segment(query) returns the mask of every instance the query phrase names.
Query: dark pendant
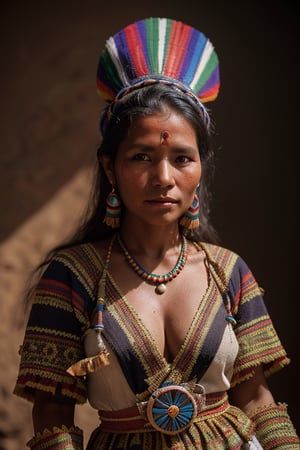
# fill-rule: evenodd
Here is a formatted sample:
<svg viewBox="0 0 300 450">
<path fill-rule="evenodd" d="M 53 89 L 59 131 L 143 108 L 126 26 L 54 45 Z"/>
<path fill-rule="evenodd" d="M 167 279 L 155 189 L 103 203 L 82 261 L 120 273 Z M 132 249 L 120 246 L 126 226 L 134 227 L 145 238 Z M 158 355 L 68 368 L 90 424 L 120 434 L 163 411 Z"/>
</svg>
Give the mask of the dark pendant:
<svg viewBox="0 0 300 450">
<path fill-rule="evenodd" d="M 158 284 L 155 289 L 155 293 L 159 295 L 161 295 L 166 292 L 167 287 L 166 286 L 164 283 L 160 283 L 162 284 Z"/>
</svg>

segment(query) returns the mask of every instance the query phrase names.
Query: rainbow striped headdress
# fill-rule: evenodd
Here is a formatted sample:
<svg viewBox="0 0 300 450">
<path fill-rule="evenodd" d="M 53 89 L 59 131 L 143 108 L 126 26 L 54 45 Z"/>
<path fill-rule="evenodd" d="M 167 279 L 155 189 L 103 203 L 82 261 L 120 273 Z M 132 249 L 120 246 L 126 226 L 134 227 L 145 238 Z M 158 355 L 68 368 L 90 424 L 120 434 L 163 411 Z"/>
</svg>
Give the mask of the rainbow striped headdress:
<svg viewBox="0 0 300 450">
<path fill-rule="evenodd" d="M 103 132 L 115 105 L 120 99 L 133 90 L 155 83 L 164 83 L 173 87 L 190 96 L 199 106 L 203 114 L 204 119 L 209 127 L 209 115 L 203 104 L 214 100 L 218 95 L 220 84 L 218 58 L 213 46 L 204 34 L 194 28 L 179 21 L 166 18 L 147 18 L 129 25 L 108 39 L 99 61 L 97 72 L 97 89 L 100 96 L 111 104 L 102 119 L 101 130 Z"/>
</svg>

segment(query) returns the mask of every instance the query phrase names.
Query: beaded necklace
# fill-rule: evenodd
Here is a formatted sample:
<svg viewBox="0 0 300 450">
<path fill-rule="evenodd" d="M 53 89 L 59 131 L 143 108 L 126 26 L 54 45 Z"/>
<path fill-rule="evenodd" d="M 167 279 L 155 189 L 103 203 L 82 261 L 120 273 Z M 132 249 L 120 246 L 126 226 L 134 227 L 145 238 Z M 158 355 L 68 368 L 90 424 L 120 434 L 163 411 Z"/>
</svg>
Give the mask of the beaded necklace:
<svg viewBox="0 0 300 450">
<path fill-rule="evenodd" d="M 176 264 L 173 269 L 165 274 L 161 275 L 156 274 L 148 271 L 131 255 L 126 247 L 119 234 L 117 234 L 117 240 L 124 254 L 127 261 L 132 269 L 142 278 L 149 283 L 155 285 L 155 293 L 161 295 L 167 290 L 166 283 L 172 280 L 177 277 L 184 267 L 186 263 L 188 254 L 187 251 L 187 242 L 186 238 L 182 235 L 182 243 L 180 252 L 179 257 Z"/>
</svg>

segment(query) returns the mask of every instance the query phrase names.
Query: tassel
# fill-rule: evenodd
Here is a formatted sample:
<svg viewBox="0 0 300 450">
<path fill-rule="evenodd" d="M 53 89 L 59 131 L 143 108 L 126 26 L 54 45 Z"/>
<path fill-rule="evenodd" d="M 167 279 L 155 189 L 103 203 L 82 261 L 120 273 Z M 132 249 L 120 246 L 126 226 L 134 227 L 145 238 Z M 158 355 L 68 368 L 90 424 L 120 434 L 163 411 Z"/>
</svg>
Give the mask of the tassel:
<svg viewBox="0 0 300 450">
<path fill-rule="evenodd" d="M 102 274 L 99 283 L 97 299 L 97 303 L 94 315 L 93 324 L 93 331 L 96 333 L 97 345 L 99 352 L 97 355 L 85 358 L 75 363 L 68 368 L 67 371 L 71 376 L 84 376 L 110 364 L 109 358 L 109 354 L 102 337 L 102 333 L 104 329 L 103 318 L 103 312 L 105 305 L 105 290 L 106 278 L 112 251 L 112 247 L 116 237 L 115 233 L 111 240 L 108 250 Z"/>
<path fill-rule="evenodd" d="M 83 359 L 77 362 L 68 368 L 67 371 L 70 375 L 75 376 L 83 376 L 94 372 L 98 369 L 109 365 L 109 352 L 104 348 L 100 353 L 95 356 Z"/>
</svg>

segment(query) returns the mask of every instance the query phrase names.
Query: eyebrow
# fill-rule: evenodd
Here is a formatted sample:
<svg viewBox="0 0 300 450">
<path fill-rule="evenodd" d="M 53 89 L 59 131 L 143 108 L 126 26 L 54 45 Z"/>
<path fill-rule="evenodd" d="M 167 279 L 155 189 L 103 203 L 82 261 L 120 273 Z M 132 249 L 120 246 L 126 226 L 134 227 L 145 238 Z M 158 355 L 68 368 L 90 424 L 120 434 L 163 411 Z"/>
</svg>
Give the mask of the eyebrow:
<svg viewBox="0 0 300 450">
<path fill-rule="evenodd" d="M 187 146 L 181 147 L 177 146 L 179 147 L 171 147 L 171 151 L 176 154 L 183 154 L 181 153 L 191 154 L 195 152 L 198 152 L 198 149 L 194 147 Z M 157 148 L 154 146 L 146 144 L 133 144 L 129 149 L 128 147 L 128 151 L 139 150 L 143 150 L 151 152 L 157 151 Z"/>
</svg>

